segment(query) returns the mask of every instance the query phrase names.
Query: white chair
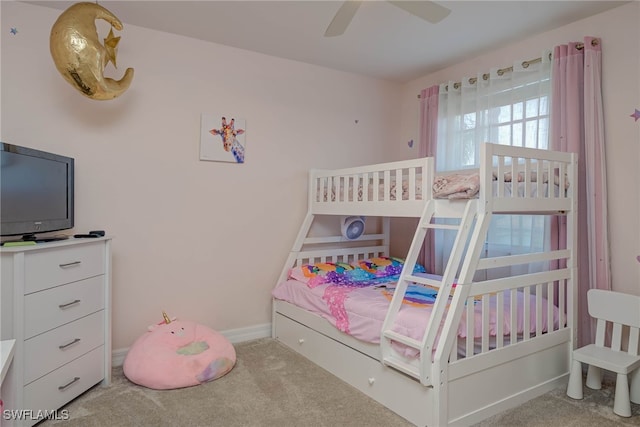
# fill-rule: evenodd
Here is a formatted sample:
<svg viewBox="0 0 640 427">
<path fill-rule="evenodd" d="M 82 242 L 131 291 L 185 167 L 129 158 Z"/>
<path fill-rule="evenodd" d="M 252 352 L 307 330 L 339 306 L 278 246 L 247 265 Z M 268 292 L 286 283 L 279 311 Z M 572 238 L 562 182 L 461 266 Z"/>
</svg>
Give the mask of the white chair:
<svg viewBox="0 0 640 427">
<path fill-rule="evenodd" d="M 602 368 L 617 373 L 613 412 L 626 418 L 631 416 L 631 407 L 630 402 L 640 403 L 640 368 L 640 357 L 638 351 L 640 324 L 640 296 L 626 294 L 610 291 L 591 289 L 587 294 L 589 315 L 597 320 L 597 324 L 595 344 L 590 344 L 573 351 L 573 361 L 567 391 L 568 396 L 575 399 L 583 399 L 582 370 L 581 362 L 588 364 L 586 386 L 592 389 L 600 389 L 602 385 Z M 605 334 L 608 322 L 613 323 L 611 346 L 606 348 L 605 339 Z M 628 349 L 625 353 L 621 348 L 623 331 L 628 329 Z M 629 373 L 631 375 L 630 388 L 628 378 Z"/>
</svg>

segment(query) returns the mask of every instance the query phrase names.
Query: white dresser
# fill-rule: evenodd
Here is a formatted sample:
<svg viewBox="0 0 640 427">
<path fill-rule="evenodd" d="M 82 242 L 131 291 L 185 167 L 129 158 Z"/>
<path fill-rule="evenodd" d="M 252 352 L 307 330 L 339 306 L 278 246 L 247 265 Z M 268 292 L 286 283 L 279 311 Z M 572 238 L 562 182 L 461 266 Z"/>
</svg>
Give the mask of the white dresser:
<svg viewBox="0 0 640 427">
<path fill-rule="evenodd" d="M 35 415 L 54 411 L 98 383 L 109 384 L 111 372 L 111 265 L 110 238 L 72 239 L 59 242 L 42 243 L 32 246 L 0 247 L 1 264 L 0 301 L 0 340 L 15 339 L 15 351 L 12 365 L 2 385 L 1 394 L 5 410 L 26 410 L 21 421 L 4 418 L 2 426 L 30 426 L 38 421 Z"/>
</svg>

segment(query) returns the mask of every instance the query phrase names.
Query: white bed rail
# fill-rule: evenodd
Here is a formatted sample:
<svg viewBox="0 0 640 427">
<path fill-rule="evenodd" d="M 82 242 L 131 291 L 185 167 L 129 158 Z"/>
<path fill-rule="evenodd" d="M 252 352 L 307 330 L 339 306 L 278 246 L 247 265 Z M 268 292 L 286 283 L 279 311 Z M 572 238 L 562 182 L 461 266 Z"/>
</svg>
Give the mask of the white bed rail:
<svg viewBox="0 0 640 427">
<path fill-rule="evenodd" d="M 324 249 L 301 251 L 297 254 L 293 267 L 305 264 L 326 263 L 352 263 L 360 260 L 387 255 L 388 248 L 384 246 L 371 246 L 365 247 L 345 248 L 336 250 L 329 254 Z"/>
<path fill-rule="evenodd" d="M 562 213 L 572 209 L 574 187 L 577 182 L 577 159 L 575 154 L 545 150 L 486 143 L 481 146 L 480 160 L 481 164 L 480 175 L 480 206 L 486 211 L 497 213 Z"/>
<path fill-rule="evenodd" d="M 426 201 L 431 197 L 431 189 L 434 173 L 433 158 L 420 158 L 344 169 L 328 170 L 311 170 L 309 180 L 309 211 L 314 214 L 389 216 L 420 217 Z"/>
<path fill-rule="evenodd" d="M 436 352 L 435 359 L 458 360 L 461 353 L 467 359 L 493 350 L 500 349 L 550 333 L 566 330 L 570 325 L 567 315 L 567 306 L 571 298 L 569 281 L 572 276 L 572 268 L 566 267 L 560 269 L 515 275 L 507 277 L 456 285 L 452 300 L 443 331 L 443 337 L 448 336 L 447 328 L 456 324 L 458 333 L 463 332 L 464 352 L 457 351 L 455 339 L 441 340 L 442 351 Z M 548 252 L 528 255 L 520 255 L 517 259 L 512 257 L 501 257 L 501 259 L 514 258 L 500 265 L 516 265 L 525 260 L 529 262 L 545 260 L 550 262 L 569 258 L 571 251 L 565 250 Z"/>
</svg>

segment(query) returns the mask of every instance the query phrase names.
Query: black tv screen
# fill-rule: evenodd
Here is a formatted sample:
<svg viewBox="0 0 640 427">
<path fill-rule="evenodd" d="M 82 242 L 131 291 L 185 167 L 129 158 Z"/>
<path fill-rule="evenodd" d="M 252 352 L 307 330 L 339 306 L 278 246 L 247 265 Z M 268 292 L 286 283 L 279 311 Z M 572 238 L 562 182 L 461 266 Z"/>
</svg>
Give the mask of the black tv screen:
<svg viewBox="0 0 640 427">
<path fill-rule="evenodd" d="M 74 159 L 69 157 L 25 147 L 0 142 L 0 235 L 5 236 L 16 235 L 31 236 L 36 234 L 73 228 L 74 223 Z"/>
</svg>

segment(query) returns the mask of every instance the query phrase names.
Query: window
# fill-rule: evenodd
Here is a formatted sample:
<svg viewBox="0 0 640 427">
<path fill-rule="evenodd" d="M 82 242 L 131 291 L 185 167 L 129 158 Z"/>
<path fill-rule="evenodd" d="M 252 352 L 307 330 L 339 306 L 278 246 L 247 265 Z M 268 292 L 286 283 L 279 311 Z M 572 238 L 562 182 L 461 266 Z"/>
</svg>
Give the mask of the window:
<svg viewBox="0 0 640 427">
<path fill-rule="evenodd" d="M 515 146 L 547 149 L 549 145 L 548 137 L 549 133 L 550 84 L 548 75 L 541 80 L 536 79 L 508 88 L 497 87 L 494 93 L 489 86 L 483 90 L 461 91 L 457 94 L 446 94 L 442 96 L 439 111 L 438 160 L 439 170 L 454 170 L 479 167 L 479 148 L 481 142 L 490 142 Z"/>
<path fill-rule="evenodd" d="M 458 84 L 441 85 L 438 106 L 438 130 L 436 168 L 440 171 L 479 168 L 480 143 L 487 142 L 526 147 L 547 149 L 549 145 L 550 81 L 550 64 L 545 60 L 534 65 L 525 67 L 514 65 L 512 73 L 500 73 L 495 69 L 487 80 L 481 75 L 474 79 L 465 78 Z M 543 216 L 519 215 L 494 215 L 485 246 L 485 256 L 495 256 L 542 251 L 548 248 L 549 220 Z M 453 236 L 449 237 L 443 231 L 435 234 L 437 252 L 442 251 L 442 258 L 435 263 L 437 267 L 443 268 L 453 242 Z"/>
</svg>

